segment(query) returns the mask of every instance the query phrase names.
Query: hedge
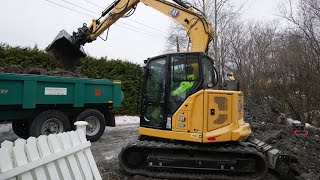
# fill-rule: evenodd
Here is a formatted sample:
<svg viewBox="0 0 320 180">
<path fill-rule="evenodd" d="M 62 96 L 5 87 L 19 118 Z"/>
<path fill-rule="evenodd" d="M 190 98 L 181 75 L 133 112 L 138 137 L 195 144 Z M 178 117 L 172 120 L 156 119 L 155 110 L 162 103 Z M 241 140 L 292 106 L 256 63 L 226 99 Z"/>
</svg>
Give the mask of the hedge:
<svg viewBox="0 0 320 180">
<path fill-rule="evenodd" d="M 119 59 L 114 59 L 86 57 L 86 58 L 81 59 L 77 66 L 76 70 L 84 76 L 91 78 L 101 79 L 122 80 L 122 89 L 124 93 L 125 98 L 122 104 L 121 108 L 115 110 L 116 114 L 129 115 L 133 115 L 137 114 L 137 105 L 139 101 L 138 95 L 140 83 L 139 77 L 135 77 L 135 73 L 139 65 L 128 61 L 124 61 Z M 0 67 L 3 67 L 11 65 L 18 65 L 24 68 L 40 68 L 45 69 L 49 71 L 55 70 L 59 68 L 58 64 L 53 57 L 47 54 L 42 50 L 40 50 L 36 47 L 31 48 L 29 47 L 12 47 L 6 44 L 0 44 Z"/>
</svg>

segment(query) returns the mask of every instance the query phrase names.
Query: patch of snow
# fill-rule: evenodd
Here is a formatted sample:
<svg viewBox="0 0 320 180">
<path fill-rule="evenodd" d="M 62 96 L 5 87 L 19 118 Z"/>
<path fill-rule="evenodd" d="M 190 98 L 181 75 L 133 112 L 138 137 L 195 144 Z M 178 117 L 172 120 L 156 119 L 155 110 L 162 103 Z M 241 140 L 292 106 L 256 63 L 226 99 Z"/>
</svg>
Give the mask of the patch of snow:
<svg viewBox="0 0 320 180">
<path fill-rule="evenodd" d="M 305 123 L 305 127 L 311 129 L 313 129 L 320 130 L 320 128 L 315 127 L 308 123 Z"/>
<path fill-rule="evenodd" d="M 291 118 L 287 118 L 287 122 L 290 124 L 300 124 L 301 122 L 297 120 L 295 120 Z"/>
<path fill-rule="evenodd" d="M 0 124 L 0 133 L 5 132 L 12 131 L 12 127 L 11 123 L 6 123 L 8 124 Z"/>
<path fill-rule="evenodd" d="M 308 123 L 305 123 L 305 126 L 308 127 L 314 127 Z"/>
<path fill-rule="evenodd" d="M 140 122 L 140 118 L 137 116 L 117 116 L 116 115 L 115 120 L 116 125 L 121 125 L 134 124 L 138 124 Z"/>
<path fill-rule="evenodd" d="M 111 156 L 106 156 L 105 159 L 106 160 L 108 161 L 109 160 L 113 159 L 115 157 Z"/>
<path fill-rule="evenodd" d="M 110 152 L 105 152 L 101 154 L 105 157 L 105 160 L 110 160 L 117 157 L 117 153 L 113 151 L 108 151 Z"/>
</svg>

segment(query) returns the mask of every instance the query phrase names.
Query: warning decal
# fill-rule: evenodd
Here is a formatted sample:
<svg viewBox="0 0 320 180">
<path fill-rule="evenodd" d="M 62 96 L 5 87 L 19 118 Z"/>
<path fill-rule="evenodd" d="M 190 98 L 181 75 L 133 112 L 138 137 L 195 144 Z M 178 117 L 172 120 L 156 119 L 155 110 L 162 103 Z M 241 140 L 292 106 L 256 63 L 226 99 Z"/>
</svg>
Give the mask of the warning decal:
<svg viewBox="0 0 320 180">
<path fill-rule="evenodd" d="M 45 95 L 67 95 L 67 88 L 50 87 L 49 87 L 45 87 Z"/>
</svg>

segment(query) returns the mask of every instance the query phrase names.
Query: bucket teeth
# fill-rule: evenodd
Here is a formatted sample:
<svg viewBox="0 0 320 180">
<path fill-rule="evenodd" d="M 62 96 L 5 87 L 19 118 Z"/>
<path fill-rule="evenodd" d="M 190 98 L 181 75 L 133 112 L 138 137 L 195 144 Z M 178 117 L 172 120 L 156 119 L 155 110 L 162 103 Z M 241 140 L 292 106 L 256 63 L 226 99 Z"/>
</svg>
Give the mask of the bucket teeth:
<svg viewBox="0 0 320 180">
<path fill-rule="evenodd" d="M 74 70 L 76 64 L 80 58 L 82 58 L 86 57 L 86 55 L 81 44 L 80 46 L 76 44 L 72 41 L 72 37 L 64 30 L 62 30 L 56 37 L 53 41 L 46 49 L 47 53 L 55 57 L 55 58 L 65 70 Z"/>
</svg>

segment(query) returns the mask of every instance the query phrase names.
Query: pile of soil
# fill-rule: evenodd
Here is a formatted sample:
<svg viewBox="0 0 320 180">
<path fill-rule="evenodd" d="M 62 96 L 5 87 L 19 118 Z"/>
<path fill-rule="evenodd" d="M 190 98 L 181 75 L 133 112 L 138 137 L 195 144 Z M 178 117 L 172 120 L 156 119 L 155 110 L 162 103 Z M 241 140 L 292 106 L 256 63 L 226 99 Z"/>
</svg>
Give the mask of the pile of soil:
<svg viewBox="0 0 320 180">
<path fill-rule="evenodd" d="M 44 75 L 58 76 L 73 77 L 84 77 L 86 76 L 82 76 L 78 71 L 73 72 L 60 69 L 52 70 L 54 71 L 49 71 L 45 69 L 39 68 L 25 68 L 19 65 L 9 65 L 11 66 L 1 67 L 0 68 L 0 72 L 7 73 L 27 74 Z"/>
<path fill-rule="evenodd" d="M 310 135 L 308 137 L 292 135 L 291 131 L 292 129 L 290 124 L 281 124 L 275 123 L 274 119 L 279 115 L 273 111 L 269 108 L 259 106 L 251 101 L 247 101 L 245 105 L 245 116 L 246 122 L 250 123 L 254 136 L 261 140 L 262 140 L 279 149 L 291 156 L 291 160 L 292 170 L 298 180 L 307 179 L 313 180 L 314 179 L 320 179 L 320 137 L 319 139 L 320 131 L 317 129 L 307 129 Z"/>
</svg>

